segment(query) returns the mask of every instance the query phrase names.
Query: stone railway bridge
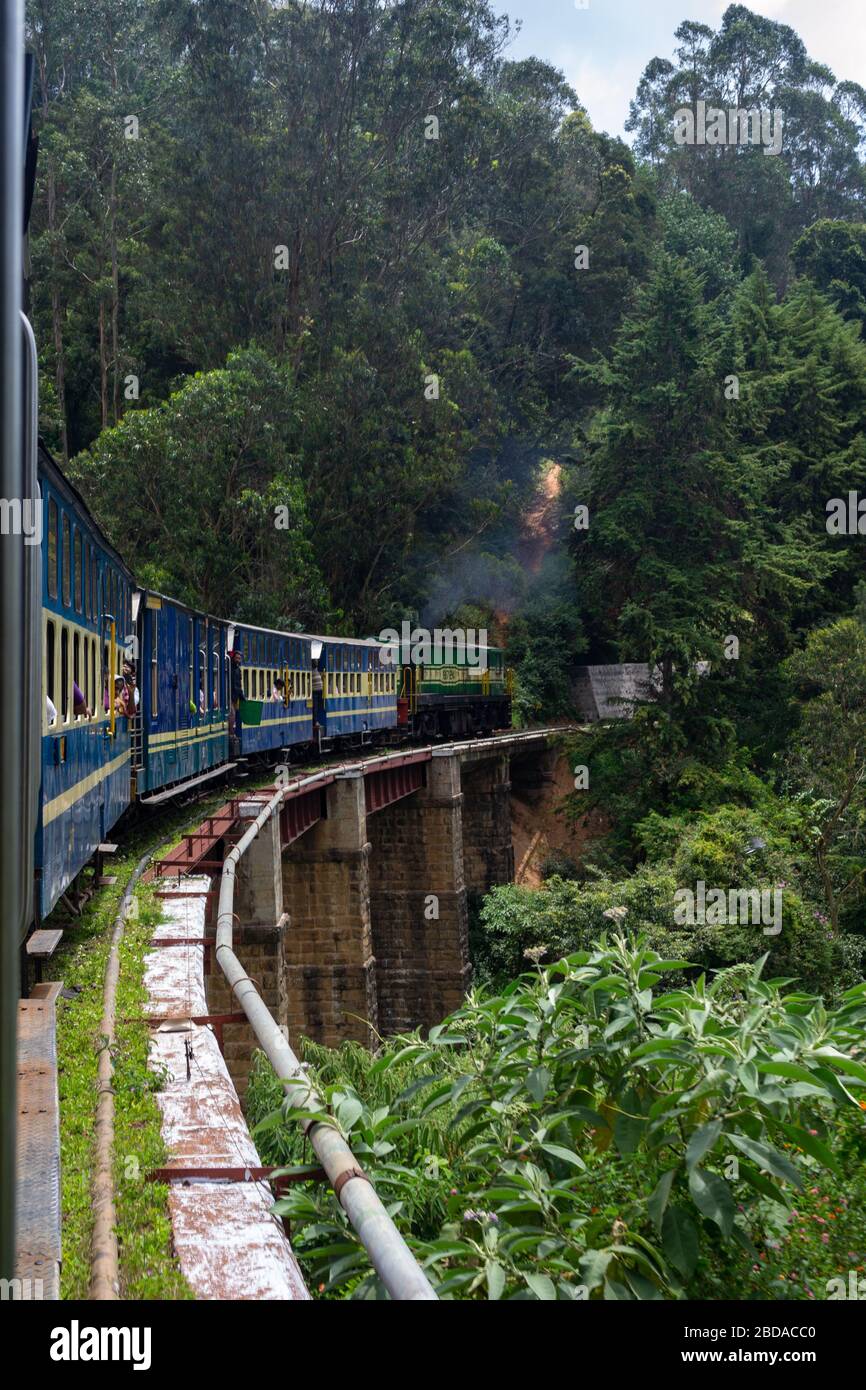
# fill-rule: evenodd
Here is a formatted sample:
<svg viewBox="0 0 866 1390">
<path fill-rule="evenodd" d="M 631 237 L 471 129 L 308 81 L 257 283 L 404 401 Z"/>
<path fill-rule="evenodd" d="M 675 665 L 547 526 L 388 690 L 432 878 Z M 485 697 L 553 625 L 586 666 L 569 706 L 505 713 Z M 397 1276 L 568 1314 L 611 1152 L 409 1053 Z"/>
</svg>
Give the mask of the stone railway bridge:
<svg viewBox="0 0 866 1390">
<path fill-rule="evenodd" d="M 563 729 L 550 729 L 403 752 L 323 771 L 286 789 L 283 808 L 268 822 L 239 862 L 236 879 L 234 949 L 278 1024 L 294 1039 L 303 1035 L 332 1046 L 350 1038 L 370 1045 L 376 1036 L 432 1026 L 461 1004 L 471 978 L 468 938 L 468 896 L 514 880 L 510 791 L 539 785 L 556 753 Z M 255 1045 L 248 1023 L 224 1025 L 224 1054 L 237 1088 L 243 1095 Z M 213 967 L 207 977 L 208 1005 L 214 1014 L 229 1014 L 236 1006 L 221 972 Z M 252 798 L 238 802 L 239 824 L 258 815 L 263 801 Z M 215 934 L 216 898 L 209 898 L 208 936 Z"/>
</svg>

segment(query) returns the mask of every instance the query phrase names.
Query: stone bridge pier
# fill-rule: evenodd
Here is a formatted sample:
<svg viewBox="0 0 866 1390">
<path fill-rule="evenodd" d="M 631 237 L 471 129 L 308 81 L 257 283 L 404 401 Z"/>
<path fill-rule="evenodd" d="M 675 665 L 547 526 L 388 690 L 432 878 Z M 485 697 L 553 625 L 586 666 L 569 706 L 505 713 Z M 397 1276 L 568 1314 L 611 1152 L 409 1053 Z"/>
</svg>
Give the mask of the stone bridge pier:
<svg viewBox="0 0 866 1390">
<path fill-rule="evenodd" d="M 514 880 L 510 806 L 512 756 L 519 777 L 546 753 L 547 740 L 541 735 L 515 735 L 396 754 L 306 779 L 270 820 L 238 864 L 235 901 L 235 949 L 277 1021 L 296 1044 L 302 1035 L 332 1046 L 350 1039 L 372 1046 L 377 1037 L 420 1028 L 426 1030 L 460 1006 L 471 980 L 466 896 Z M 243 1093 L 253 1047 L 251 1030 L 244 1024 L 226 1026 L 226 1057 Z M 215 1013 L 236 1008 L 218 970 L 210 975 L 209 1006 Z M 256 815 L 262 803 L 250 801 L 249 815 Z"/>
<path fill-rule="evenodd" d="M 424 786 L 378 811 L 367 819 L 372 850 L 370 883 L 374 949 L 376 957 L 380 1031 L 385 1034 L 431 1027 L 461 1005 L 471 974 L 468 945 L 468 922 L 464 865 L 464 799 L 459 758 L 451 749 L 435 749 L 425 771 Z"/>
<path fill-rule="evenodd" d="M 484 757 L 483 749 L 461 759 L 463 798 L 463 851 L 467 892 L 483 895 L 496 885 L 511 882 L 514 876 L 514 854 L 512 840 L 510 805 L 510 760 L 507 754 Z"/>
<path fill-rule="evenodd" d="M 286 847 L 282 862 L 283 899 L 291 921 L 284 940 L 288 993 L 288 1020 L 291 1037 L 303 1035 L 331 1046 L 349 1038 L 371 1044 L 380 1025 L 371 917 L 370 874 L 371 846 L 368 835 L 363 772 L 353 769 L 340 772 L 328 788 L 324 815 L 302 836 Z"/>
</svg>

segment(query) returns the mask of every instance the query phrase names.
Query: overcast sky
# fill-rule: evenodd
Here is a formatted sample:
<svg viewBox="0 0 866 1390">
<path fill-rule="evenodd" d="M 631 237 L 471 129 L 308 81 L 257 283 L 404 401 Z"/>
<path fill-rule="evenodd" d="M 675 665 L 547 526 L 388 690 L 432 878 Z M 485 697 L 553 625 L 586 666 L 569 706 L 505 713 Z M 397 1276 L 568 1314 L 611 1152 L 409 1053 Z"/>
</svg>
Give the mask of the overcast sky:
<svg viewBox="0 0 866 1390">
<path fill-rule="evenodd" d="M 512 57 L 539 56 L 563 70 L 596 127 L 620 135 L 642 70 L 653 56 L 673 58 L 674 32 L 683 19 L 704 22 L 715 28 L 731 0 L 589 0 L 589 9 L 579 9 L 573 0 L 492 0 L 494 11 L 522 21 L 522 31 L 509 51 Z M 866 85 L 866 0 L 757 0 L 750 8 L 766 17 L 792 25 L 806 44 L 810 57 L 830 66 L 838 80 L 852 80 Z"/>
</svg>

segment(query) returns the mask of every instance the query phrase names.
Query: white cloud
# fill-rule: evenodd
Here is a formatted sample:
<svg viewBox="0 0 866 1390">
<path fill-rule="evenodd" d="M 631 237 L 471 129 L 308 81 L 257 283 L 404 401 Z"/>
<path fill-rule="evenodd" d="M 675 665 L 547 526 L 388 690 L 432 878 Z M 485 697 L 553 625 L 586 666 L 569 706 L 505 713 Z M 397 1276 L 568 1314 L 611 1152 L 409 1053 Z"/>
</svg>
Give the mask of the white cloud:
<svg viewBox="0 0 866 1390">
<path fill-rule="evenodd" d="M 861 0 L 795 0 L 759 0 L 751 7 L 768 18 L 790 25 L 802 37 L 811 58 L 831 66 L 838 80 L 866 81 L 866 21 Z"/>
<path fill-rule="evenodd" d="M 606 62 L 593 56 L 564 49 L 557 53 L 557 65 L 561 66 L 570 85 L 576 90 L 579 100 L 586 108 L 594 127 L 615 134 L 622 134 L 629 107 L 645 64 L 645 60 L 631 57 Z"/>
</svg>

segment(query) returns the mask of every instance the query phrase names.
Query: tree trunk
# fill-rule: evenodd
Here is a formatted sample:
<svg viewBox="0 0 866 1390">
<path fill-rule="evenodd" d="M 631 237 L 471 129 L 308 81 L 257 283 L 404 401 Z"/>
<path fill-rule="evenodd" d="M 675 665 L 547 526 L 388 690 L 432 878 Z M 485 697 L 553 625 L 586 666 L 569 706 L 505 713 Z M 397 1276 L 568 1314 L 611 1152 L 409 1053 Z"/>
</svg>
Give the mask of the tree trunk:
<svg viewBox="0 0 866 1390">
<path fill-rule="evenodd" d="M 108 424 L 108 369 L 106 345 L 105 306 L 104 299 L 100 299 L 99 310 L 99 339 L 100 375 L 101 425 L 104 430 Z"/>
<path fill-rule="evenodd" d="M 117 240 L 117 218 L 116 163 L 112 160 L 110 188 L 112 286 L 111 321 L 111 355 L 113 379 L 112 386 L 113 410 L 113 420 L 116 425 L 120 417 L 118 329 L 119 305 L 119 274 Z"/>
</svg>

